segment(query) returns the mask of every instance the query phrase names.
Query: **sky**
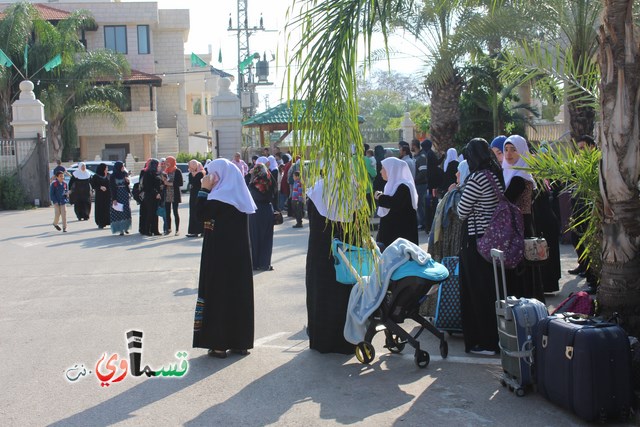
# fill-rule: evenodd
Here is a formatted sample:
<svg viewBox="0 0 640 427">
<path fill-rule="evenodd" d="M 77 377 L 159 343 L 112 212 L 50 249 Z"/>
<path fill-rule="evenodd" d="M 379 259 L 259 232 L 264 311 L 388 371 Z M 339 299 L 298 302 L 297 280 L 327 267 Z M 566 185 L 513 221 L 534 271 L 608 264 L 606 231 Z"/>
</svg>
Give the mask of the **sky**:
<svg viewBox="0 0 640 427">
<path fill-rule="evenodd" d="M 190 34 L 184 49 L 186 53 L 207 53 L 211 44 L 212 56 L 211 65 L 237 77 L 237 45 L 237 31 L 228 31 L 229 15 L 231 14 L 233 27 L 237 29 L 237 0 L 156 0 L 160 9 L 190 9 Z M 279 56 L 276 60 L 270 63 L 269 81 L 275 84 L 271 86 L 264 86 L 256 88 L 260 98 L 259 111 L 264 111 L 266 95 L 271 108 L 287 97 L 286 92 L 282 94 L 282 86 L 285 75 L 284 59 L 286 14 L 293 0 L 248 0 L 247 12 L 249 26 L 259 26 L 259 21 L 262 14 L 265 29 L 270 31 L 255 31 L 249 38 L 250 52 L 267 53 L 267 59 L 271 54 Z M 394 37 L 391 43 L 392 49 L 396 50 L 391 66 L 392 70 L 408 74 L 416 72 L 421 68 L 421 63 L 419 50 L 411 46 L 410 40 L 405 40 L 401 37 Z M 375 68 L 387 69 L 387 61 L 381 61 L 375 64 Z M 217 62 L 219 49 L 222 53 L 222 63 Z M 235 90 L 235 81 L 232 85 L 232 90 Z"/>
</svg>

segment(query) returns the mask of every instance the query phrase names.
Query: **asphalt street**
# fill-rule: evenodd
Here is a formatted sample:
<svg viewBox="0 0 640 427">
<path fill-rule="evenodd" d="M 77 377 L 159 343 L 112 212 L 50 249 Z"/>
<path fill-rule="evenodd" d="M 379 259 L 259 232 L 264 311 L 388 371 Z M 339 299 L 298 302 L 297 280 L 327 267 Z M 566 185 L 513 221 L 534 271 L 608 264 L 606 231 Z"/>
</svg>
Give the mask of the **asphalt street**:
<svg viewBox="0 0 640 427">
<path fill-rule="evenodd" d="M 2 270 L 0 308 L 0 403 L 0 426 L 173 426 L 352 425 L 361 426 L 558 426 L 584 425 L 579 419 L 533 392 L 519 398 L 499 384 L 501 368 L 498 358 L 465 355 L 461 336 L 448 336 L 449 358 L 439 357 L 438 341 L 424 332 L 420 337 L 422 347 L 431 353 L 431 362 L 425 370 L 415 366 L 410 346 L 400 356 L 383 349 L 383 333 L 375 338 L 376 357 L 370 365 L 361 365 L 354 356 L 325 355 L 309 350 L 305 332 L 306 314 L 304 281 L 308 228 L 292 229 L 292 218 L 275 228 L 273 261 L 274 271 L 255 273 L 255 347 L 247 357 L 231 355 L 226 359 L 210 358 L 204 350 L 191 348 L 194 312 L 202 239 L 185 238 L 189 205 L 182 203 L 180 212 L 183 223 L 182 236 L 144 237 L 136 233 L 121 237 L 97 228 L 93 220 L 76 222 L 72 207 L 67 208 L 69 223 L 67 234 L 52 227 L 53 208 L 0 212 L 0 265 Z M 133 376 L 128 354 L 126 331 L 143 331 L 142 365 L 165 374 L 157 376 Z M 563 275 L 561 292 L 546 302 L 554 306 L 570 292 L 584 286 L 584 280 L 565 273 L 577 263 L 572 247 L 562 246 Z M 133 228 L 137 230 L 138 213 L 134 203 Z M 402 327 L 413 331 L 416 325 L 408 320 Z"/>
</svg>

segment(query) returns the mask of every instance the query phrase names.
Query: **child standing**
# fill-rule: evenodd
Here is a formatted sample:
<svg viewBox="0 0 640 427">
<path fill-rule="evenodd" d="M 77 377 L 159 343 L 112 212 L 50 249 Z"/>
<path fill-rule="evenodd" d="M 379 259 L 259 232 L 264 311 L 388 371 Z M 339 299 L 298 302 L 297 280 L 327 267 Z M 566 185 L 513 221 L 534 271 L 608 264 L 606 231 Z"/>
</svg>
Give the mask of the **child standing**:
<svg viewBox="0 0 640 427">
<path fill-rule="evenodd" d="M 296 220 L 296 224 L 292 228 L 302 228 L 303 205 L 304 197 L 301 180 L 300 179 L 300 171 L 293 171 L 293 185 L 291 191 L 291 198 L 294 210 L 294 215 Z"/>
<path fill-rule="evenodd" d="M 368 149 L 365 154 L 371 164 L 372 167 L 377 170 L 377 163 L 373 149 Z"/>
<path fill-rule="evenodd" d="M 60 170 L 56 172 L 55 179 L 50 186 L 50 198 L 54 208 L 54 218 L 53 225 L 56 230 L 60 231 L 61 229 L 58 223 L 61 216 L 62 218 L 62 231 L 67 232 L 66 209 L 66 203 L 68 203 L 68 190 L 67 185 L 64 181 L 64 172 Z"/>
</svg>

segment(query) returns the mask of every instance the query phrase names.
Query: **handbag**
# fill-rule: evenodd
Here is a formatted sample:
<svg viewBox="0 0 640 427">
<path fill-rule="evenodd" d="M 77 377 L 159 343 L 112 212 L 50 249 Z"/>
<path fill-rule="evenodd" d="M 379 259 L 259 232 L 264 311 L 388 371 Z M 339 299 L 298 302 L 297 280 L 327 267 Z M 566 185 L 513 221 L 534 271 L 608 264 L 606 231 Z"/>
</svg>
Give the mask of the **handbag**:
<svg viewBox="0 0 640 427">
<path fill-rule="evenodd" d="M 284 221 L 282 213 L 280 211 L 274 210 L 274 225 L 278 225 L 283 224 Z"/>
<path fill-rule="evenodd" d="M 351 245 L 343 242 L 338 239 L 334 239 L 332 243 L 332 253 L 334 260 L 334 264 L 336 276 L 336 281 L 343 284 L 352 285 L 356 284 L 358 280 L 351 270 L 352 266 L 359 276 L 369 276 L 372 274 L 375 264 L 374 256 L 372 251 L 367 249 Z M 347 262 L 342 258 L 342 254 L 346 258 Z"/>
<path fill-rule="evenodd" d="M 159 217 L 165 218 L 166 212 L 165 207 L 161 206 L 159 206 L 156 210 L 156 215 Z"/>
<path fill-rule="evenodd" d="M 549 257 L 549 248 L 547 242 L 544 238 L 538 237 L 532 238 L 524 238 L 524 257 L 527 262 L 542 262 L 546 261 Z"/>
<path fill-rule="evenodd" d="M 490 172 L 484 171 L 486 177 L 490 183 L 499 201 L 496 209 L 491 218 L 489 225 L 485 231 L 483 236 L 477 240 L 477 250 L 482 257 L 489 262 L 492 262 L 491 253 L 491 249 L 500 249 L 505 255 L 504 266 L 509 269 L 515 268 L 524 258 L 524 220 L 519 208 L 507 200 L 503 193 L 499 190 L 498 186 Z"/>
</svg>

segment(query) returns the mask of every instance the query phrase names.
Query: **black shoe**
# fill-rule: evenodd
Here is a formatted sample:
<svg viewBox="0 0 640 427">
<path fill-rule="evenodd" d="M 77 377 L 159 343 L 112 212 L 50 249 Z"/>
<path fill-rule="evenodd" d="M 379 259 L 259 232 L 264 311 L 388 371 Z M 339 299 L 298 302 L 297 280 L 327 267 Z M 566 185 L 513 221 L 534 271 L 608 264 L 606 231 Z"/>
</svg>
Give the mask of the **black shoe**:
<svg viewBox="0 0 640 427">
<path fill-rule="evenodd" d="M 580 265 L 575 268 L 567 271 L 569 272 L 567 273 L 574 275 L 578 275 L 586 270 L 580 266 Z"/>
<path fill-rule="evenodd" d="M 587 272 L 585 271 L 579 271 L 581 272 L 577 273 L 577 276 L 584 278 L 587 276 Z"/>
<path fill-rule="evenodd" d="M 128 235 L 130 233 L 128 232 L 130 231 L 126 230 L 123 232 Z"/>
<path fill-rule="evenodd" d="M 54 227 L 57 231 L 61 231 L 61 227 L 56 224 L 53 224 Z"/>
<path fill-rule="evenodd" d="M 236 354 L 244 356 L 250 354 L 248 350 L 244 349 L 230 349 L 230 352 Z"/>
<path fill-rule="evenodd" d="M 303 225 L 301 224 L 295 224 L 297 225 L 293 225 L 292 228 L 303 228 Z"/>
<path fill-rule="evenodd" d="M 211 358 L 212 357 L 223 359 L 227 357 L 227 352 L 222 350 L 215 350 L 212 349 L 208 350 L 208 354 Z"/>
</svg>

